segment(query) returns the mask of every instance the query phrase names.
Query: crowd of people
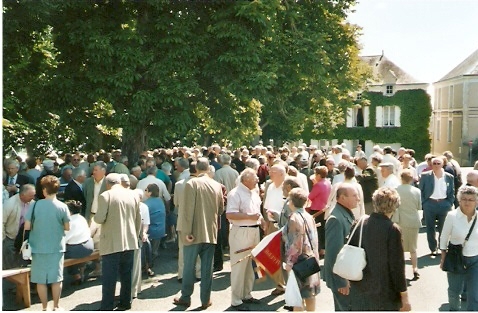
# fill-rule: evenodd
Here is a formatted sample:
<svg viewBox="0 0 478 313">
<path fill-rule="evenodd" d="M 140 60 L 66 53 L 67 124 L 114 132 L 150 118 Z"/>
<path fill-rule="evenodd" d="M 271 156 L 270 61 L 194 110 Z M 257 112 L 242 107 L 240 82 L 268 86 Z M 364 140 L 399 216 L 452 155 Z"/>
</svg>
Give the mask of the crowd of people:
<svg viewBox="0 0 478 313">
<path fill-rule="evenodd" d="M 203 309 L 210 307 L 214 272 L 223 270 L 224 252 L 229 250 L 231 266 L 231 308 L 237 311 L 253 310 L 260 300 L 253 297 L 254 274 L 250 252 L 264 236 L 282 230 L 281 259 L 285 266 L 273 278 L 277 284 L 271 295 L 284 295 L 289 273 L 304 253 L 324 262 L 322 278 L 331 290 L 336 311 L 385 310 L 411 310 L 407 292 L 404 252 L 410 252 L 414 281 L 419 279 L 417 249 L 419 229 L 425 224 L 431 259 L 441 253 L 441 267 L 450 243 L 463 243 L 469 229 L 473 230 L 463 251 L 467 268 L 464 274 L 447 273 L 450 310 L 461 310 L 461 301 L 467 300 L 467 310 L 478 310 L 478 226 L 473 229 L 478 197 L 478 163 L 462 183 L 460 166 L 449 150 L 440 155 L 427 154 L 420 164 L 411 149 L 375 146 L 368 156 L 359 145 L 353 155 L 343 144 L 322 150 L 305 144 L 297 147 L 245 146 L 231 151 L 218 145 L 199 148 L 178 147 L 143 152 L 133 165 L 119 150 L 86 154 L 79 152 L 58 156 L 54 152 L 44 157 L 11 157 L 4 160 L 3 217 L 3 269 L 27 266 L 18 253 L 23 239 L 28 238 L 32 249 L 31 280 L 36 286 L 44 311 L 48 305 L 47 286 L 51 285 L 54 309 L 59 311 L 64 258 L 83 258 L 98 249 L 102 259 L 91 264 L 68 268 L 73 284 L 81 284 L 87 276 L 102 277 L 101 310 L 129 310 L 133 299 L 141 292 L 142 275 L 155 276 L 153 268 L 166 244 L 177 244 L 179 250 L 177 279 L 182 284 L 181 293 L 174 300 L 174 305 L 190 307 L 195 281 L 201 280 L 200 302 Z M 350 281 L 335 274 L 333 270 L 337 255 L 346 242 L 352 227 L 360 220 L 363 225 L 362 245 L 368 260 L 361 281 Z M 316 309 L 315 297 L 320 291 L 320 274 L 316 273 L 298 283 L 304 305 L 290 309 L 312 311 Z M 113 301 L 118 277 L 121 284 L 119 303 Z M 358 245 L 357 232 L 351 239 L 352 244 Z M 418 212 L 423 209 L 423 220 Z"/>
</svg>

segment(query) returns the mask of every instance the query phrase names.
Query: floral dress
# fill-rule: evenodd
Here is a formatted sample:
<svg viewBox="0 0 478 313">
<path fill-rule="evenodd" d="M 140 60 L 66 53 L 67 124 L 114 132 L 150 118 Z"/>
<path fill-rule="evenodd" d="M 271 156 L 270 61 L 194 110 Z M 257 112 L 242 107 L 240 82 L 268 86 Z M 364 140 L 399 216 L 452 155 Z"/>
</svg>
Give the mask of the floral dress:
<svg viewBox="0 0 478 313">
<path fill-rule="evenodd" d="M 297 261 L 298 257 L 303 253 L 310 255 L 314 255 L 319 262 L 318 245 L 318 236 L 314 221 L 311 215 L 305 212 L 303 208 L 299 208 L 294 212 L 292 213 L 287 223 L 284 227 L 282 237 L 285 244 L 285 262 L 292 267 Z M 297 280 L 302 296 L 304 299 L 312 297 L 318 294 L 320 290 L 320 278 L 319 273 L 316 273 L 307 278 L 305 282 Z M 312 241 L 312 248 L 311 246 L 306 231 L 307 231 L 311 241 Z M 304 219 L 307 223 L 307 227 L 305 226 Z"/>
</svg>

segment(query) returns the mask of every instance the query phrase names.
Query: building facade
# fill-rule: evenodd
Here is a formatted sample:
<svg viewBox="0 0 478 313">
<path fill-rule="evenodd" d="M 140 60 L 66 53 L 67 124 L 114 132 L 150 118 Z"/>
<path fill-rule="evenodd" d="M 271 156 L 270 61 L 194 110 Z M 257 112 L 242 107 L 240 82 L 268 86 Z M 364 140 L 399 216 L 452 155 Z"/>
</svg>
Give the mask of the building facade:
<svg viewBox="0 0 478 313">
<path fill-rule="evenodd" d="M 433 112 L 432 125 L 432 152 L 438 154 L 447 150 L 451 151 L 460 164 L 469 166 L 475 161 L 470 158 L 470 142 L 472 143 L 478 139 L 478 49 L 467 58 L 442 78 L 433 84 L 434 90 Z"/>
</svg>

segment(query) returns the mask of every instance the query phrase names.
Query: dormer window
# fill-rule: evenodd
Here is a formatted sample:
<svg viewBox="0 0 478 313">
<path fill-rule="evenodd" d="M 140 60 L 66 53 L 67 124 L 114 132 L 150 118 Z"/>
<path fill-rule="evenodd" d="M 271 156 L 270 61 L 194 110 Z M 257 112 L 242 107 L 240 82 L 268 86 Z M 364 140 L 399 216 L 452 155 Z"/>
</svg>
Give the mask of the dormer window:
<svg viewBox="0 0 478 313">
<path fill-rule="evenodd" d="M 362 100 L 362 93 L 357 93 L 356 100 Z"/>
<path fill-rule="evenodd" d="M 387 85 L 386 88 L 386 95 L 393 95 L 393 85 Z"/>
</svg>

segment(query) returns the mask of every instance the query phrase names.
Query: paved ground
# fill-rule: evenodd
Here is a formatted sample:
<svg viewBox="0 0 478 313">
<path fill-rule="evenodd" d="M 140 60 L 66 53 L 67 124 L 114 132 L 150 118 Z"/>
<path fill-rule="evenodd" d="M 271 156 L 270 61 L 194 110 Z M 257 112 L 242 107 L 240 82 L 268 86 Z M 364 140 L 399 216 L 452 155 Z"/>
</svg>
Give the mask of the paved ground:
<svg viewBox="0 0 478 313">
<path fill-rule="evenodd" d="M 446 274 L 438 268 L 439 258 L 433 259 L 428 256 L 429 251 L 427 247 L 425 231 L 422 227 L 419 237 L 418 251 L 420 279 L 416 281 L 409 280 L 413 277 L 410 261 L 407 260 L 406 270 L 409 286 L 410 302 L 414 311 L 444 311 L 448 310 Z M 181 311 L 185 310 L 172 304 L 173 298 L 179 294 L 181 286 L 176 279 L 177 261 L 177 251 L 172 243 L 167 250 L 162 250 L 162 255 L 153 270 L 157 273 L 156 277 L 145 279 L 143 283 L 143 292 L 133 301 L 132 310 L 137 311 Z M 65 281 L 60 305 L 67 310 L 75 310 L 88 311 L 98 309 L 101 297 L 101 279 L 91 279 L 80 286 L 70 286 L 68 280 Z M 225 261 L 224 271 L 214 274 L 212 298 L 213 305 L 206 311 L 223 311 L 230 310 L 230 263 Z M 253 311 L 284 311 L 284 296 L 273 297 L 269 294 L 274 287 L 270 279 L 255 285 L 253 296 L 261 300 L 261 305 L 249 305 Z M 331 292 L 322 281 L 321 293 L 317 297 L 317 311 L 333 311 L 333 301 Z M 22 306 L 14 303 L 14 294 L 8 291 L 4 280 L 3 297 L 3 310 L 23 310 Z M 199 310 L 200 305 L 199 294 L 200 283 L 196 283 L 191 306 L 188 310 Z M 38 296 L 32 294 L 32 306 L 27 311 L 37 311 L 42 309 Z M 119 283 L 116 292 L 119 294 Z M 52 306 L 51 300 L 48 306 Z"/>
</svg>

